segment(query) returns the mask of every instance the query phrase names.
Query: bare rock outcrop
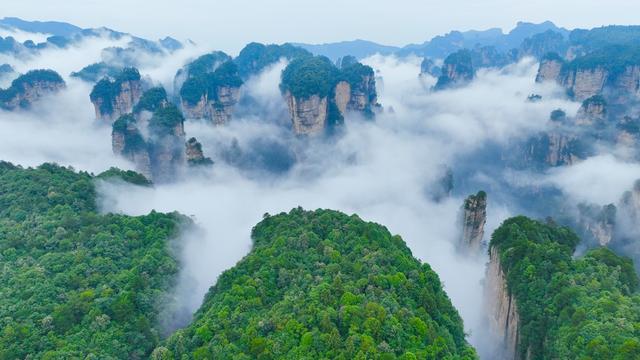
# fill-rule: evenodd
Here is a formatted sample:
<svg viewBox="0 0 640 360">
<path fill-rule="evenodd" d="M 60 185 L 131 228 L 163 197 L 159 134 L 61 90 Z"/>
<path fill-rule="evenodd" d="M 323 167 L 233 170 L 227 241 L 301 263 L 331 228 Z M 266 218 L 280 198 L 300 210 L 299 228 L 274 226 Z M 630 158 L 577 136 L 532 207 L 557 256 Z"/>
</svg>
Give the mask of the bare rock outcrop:
<svg viewBox="0 0 640 360">
<path fill-rule="evenodd" d="M 543 57 L 540 63 L 536 77 L 535 81 L 539 83 L 548 82 L 560 82 L 562 70 L 564 62 L 557 53 L 549 53 Z"/>
<path fill-rule="evenodd" d="M 137 69 L 133 68 L 126 68 L 114 79 L 104 78 L 95 85 L 90 95 L 91 102 L 93 103 L 95 109 L 96 119 L 108 122 L 112 122 L 122 116 L 130 113 L 143 95 L 143 87 L 140 75 Z"/>
<path fill-rule="evenodd" d="M 188 101 L 182 100 L 182 108 L 184 113 L 187 118 L 202 119 L 206 119 L 210 121 L 215 125 L 223 125 L 231 121 L 233 114 L 234 107 L 238 103 L 240 95 L 240 91 L 239 87 L 221 86 L 217 88 L 213 94 L 209 93 L 202 94 L 198 102 L 194 104 L 189 103 Z"/>
<path fill-rule="evenodd" d="M 575 100 L 582 101 L 594 96 L 601 94 L 607 81 L 608 71 L 602 67 L 595 67 L 597 68 L 574 69 L 567 71 L 562 78 L 561 83 L 572 95 Z"/>
<path fill-rule="evenodd" d="M 327 96 L 322 98 L 318 95 L 313 95 L 306 99 L 299 99 L 295 97 L 289 92 L 286 92 L 285 97 L 292 119 L 293 129 L 294 133 L 301 135 L 307 135 L 320 134 L 325 130 L 327 122 L 328 102 Z"/>
<path fill-rule="evenodd" d="M 500 262 L 500 257 L 497 248 L 491 246 L 490 251 L 490 260 L 487 268 L 484 286 L 484 297 L 485 311 L 489 320 L 489 330 L 493 338 L 497 340 L 496 348 L 495 359 L 500 360 L 516 360 L 517 356 L 519 337 L 519 315 L 517 303 L 515 298 L 509 291 L 507 286 L 506 277 Z"/>
<path fill-rule="evenodd" d="M 204 156 L 201 143 L 197 141 L 196 137 L 191 137 L 186 143 L 186 155 L 187 163 L 192 166 L 203 165 L 210 165 L 214 162 L 209 158 Z"/>
<path fill-rule="evenodd" d="M 128 114 L 121 117 L 115 121 L 112 127 L 112 149 L 115 154 L 123 157 L 131 161 L 134 165 L 137 171 L 144 175 L 147 179 L 152 179 L 151 162 L 148 146 L 136 124 L 136 120 L 132 115 Z"/>
<path fill-rule="evenodd" d="M 473 254 L 478 254 L 482 246 L 482 242 L 484 234 L 484 227 L 486 223 L 487 216 L 486 212 L 487 198 L 485 191 L 479 191 L 479 192 L 466 198 L 462 210 L 462 236 L 460 242 L 459 247 L 462 252 Z"/>
</svg>

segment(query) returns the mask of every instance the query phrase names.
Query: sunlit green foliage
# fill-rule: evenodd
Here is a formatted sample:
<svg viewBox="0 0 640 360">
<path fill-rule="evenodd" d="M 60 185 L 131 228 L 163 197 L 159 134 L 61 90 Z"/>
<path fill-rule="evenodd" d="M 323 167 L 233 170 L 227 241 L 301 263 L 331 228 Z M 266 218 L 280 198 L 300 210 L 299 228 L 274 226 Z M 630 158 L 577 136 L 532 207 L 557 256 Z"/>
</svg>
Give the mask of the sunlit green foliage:
<svg viewBox="0 0 640 360">
<path fill-rule="evenodd" d="M 207 295 L 192 324 L 172 336 L 163 347 L 157 348 L 157 355 L 165 359 L 476 359 L 475 351 L 466 343 L 461 319 L 443 290 L 438 277 L 429 266 L 416 260 L 399 236 L 392 236 L 384 226 L 362 221 L 359 217 L 328 210 L 306 211 L 299 208 L 274 216 L 267 215 L 252 231 L 253 250 L 233 268 L 223 273 Z"/>
<path fill-rule="evenodd" d="M 502 266 L 506 274 L 508 289 L 516 299 L 520 316 L 519 327 L 519 356 L 523 359 L 528 351 L 532 359 L 640 359 L 640 296 L 638 292 L 638 279 L 631 260 L 616 255 L 606 248 L 598 248 L 577 259 L 572 258 L 579 239 L 571 230 L 551 224 L 545 224 L 521 217 L 506 220 L 492 235 L 491 246 L 497 248 Z"/>
<path fill-rule="evenodd" d="M 142 359 L 148 356 L 159 341 L 158 315 L 177 270 L 177 264 L 170 254 L 168 240 L 175 235 L 183 218 L 175 213 L 167 215 L 154 212 L 146 216 L 102 215 L 97 212 L 96 193 L 92 176 L 47 163 L 35 169 L 23 169 L 7 163 L 0 163 L 0 321 L 0 359 Z"/>
</svg>

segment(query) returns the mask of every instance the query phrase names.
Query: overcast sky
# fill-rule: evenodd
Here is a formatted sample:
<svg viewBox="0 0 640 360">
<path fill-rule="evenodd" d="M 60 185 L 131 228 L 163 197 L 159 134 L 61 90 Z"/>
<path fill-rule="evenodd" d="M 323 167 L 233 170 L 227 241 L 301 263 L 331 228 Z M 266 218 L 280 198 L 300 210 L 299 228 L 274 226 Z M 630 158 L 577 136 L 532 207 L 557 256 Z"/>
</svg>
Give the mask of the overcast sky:
<svg viewBox="0 0 640 360">
<path fill-rule="evenodd" d="M 509 30 L 520 20 L 538 22 L 549 20 L 567 28 L 592 27 L 609 24 L 626 24 L 639 23 L 640 0 L 537 0 L 522 1 L 506 0 L 393 0 L 331 0 L 313 1 L 291 0 L 182 0 L 178 1 L 156 0 L 0 0 L 0 16 L 14 16 L 32 20 L 54 20 L 70 22 L 82 27 L 96 27 L 103 26 L 149 38 L 170 35 L 182 40 L 188 38 L 200 43 L 208 43 L 219 49 L 235 52 L 249 41 L 272 42 L 297 42 L 320 43 L 361 38 L 391 45 L 403 45 L 409 43 L 421 43 L 435 35 L 455 29 L 465 30 L 498 27 Z"/>
</svg>

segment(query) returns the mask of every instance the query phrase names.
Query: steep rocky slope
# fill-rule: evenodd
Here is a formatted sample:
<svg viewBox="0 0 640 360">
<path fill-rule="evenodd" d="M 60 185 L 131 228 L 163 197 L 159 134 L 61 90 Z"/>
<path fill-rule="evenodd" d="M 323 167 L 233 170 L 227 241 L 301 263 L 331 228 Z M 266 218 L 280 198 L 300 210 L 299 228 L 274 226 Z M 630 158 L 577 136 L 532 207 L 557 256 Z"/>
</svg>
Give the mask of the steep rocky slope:
<svg viewBox="0 0 640 360">
<path fill-rule="evenodd" d="M 110 123 L 122 116 L 131 112 L 139 100 L 143 93 L 143 87 L 140 74 L 136 68 L 124 68 L 114 79 L 104 78 L 94 86 L 90 95 L 90 99 L 94 106 L 95 110 L 96 119 Z"/>
<path fill-rule="evenodd" d="M 471 195 L 465 199 L 464 204 L 461 210 L 462 235 L 459 246 L 460 251 L 464 253 L 476 254 L 480 251 L 484 234 L 484 227 L 486 223 L 487 217 L 486 209 L 487 205 L 487 194 L 483 191 L 479 191 L 476 195 Z"/>
<path fill-rule="evenodd" d="M 292 61 L 283 72 L 280 86 L 291 116 L 293 132 L 299 135 L 316 135 L 332 131 L 343 123 L 345 116 L 350 113 L 358 114 L 371 119 L 380 107 L 377 101 L 377 95 L 373 70 L 369 67 L 356 62 L 347 65 L 339 69 L 326 58 L 322 57 L 306 57 Z"/>
</svg>

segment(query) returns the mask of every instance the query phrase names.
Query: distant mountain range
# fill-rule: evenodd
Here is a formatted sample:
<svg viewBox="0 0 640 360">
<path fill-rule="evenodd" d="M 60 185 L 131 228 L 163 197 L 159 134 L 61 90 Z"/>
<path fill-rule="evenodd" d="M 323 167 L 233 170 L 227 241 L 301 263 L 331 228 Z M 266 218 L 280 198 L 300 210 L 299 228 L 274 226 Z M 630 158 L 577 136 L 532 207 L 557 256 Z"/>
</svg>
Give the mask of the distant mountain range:
<svg viewBox="0 0 640 360">
<path fill-rule="evenodd" d="M 452 31 L 444 35 L 440 35 L 421 44 L 412 44 L 402 47 L 388 46 L 365 40 L 359 40 L 322 44 L 317 45 L 300 43 L 295 44 L 315 54 L 327 56 L 334 61 L 347 55 L 352 55 L 360 59 L 379 53 L 383 55 L 388 55 L 393 53 L 403 56 L 414 55 L 423 57 L 442 58 L 460 49 L 487 46 L 492 46 L 501 51 L 508 51 L 519 47 L 524 40 L 533 36 L 550 30 L 559 33 L 566 39 L 571 31 L 560 27 L 549 21 L 537 24 L 525 22 L 518 22 L 515 28 L 507 33 L 497 27 L 485 30 Z"/>
<path fill-rule="evenodd" d="M 377 53 L 384 55 L 395 54 L 401 56 L 414 55 L 423 57 L 442 58 L 453 52 L 465 48 L 471 48 L 485 46 L 494 46 L 497 50 L 506 51 L 519 47 L 524 40 L 530 37 L 550 30 L 562 34 L 566 39 L 571 31 L 557 26 L 549 21 L 537 24 L 525 22 L 519 22 L 514 29 L 505 34 L 499 27 L 485 30 L 453 31 L 446 34 L 437 36 L 420 44 L 410 44 L 403 47 L 389 46 L 361 39 L 331 43 L 319 44 L 293 43 L 293 44 L 309 51 L 314 54 L 326 56 L 334 61 L 348 55 L 361 59 Z M 109 32 L 113 36 L 119 37 L 126 34 L 106 28 L 94 29 L 84 29 L 69 23 L 53 21 L 28 21 L 14 17 L 6 17 L 0 20 L 0 28 L 11 29 L 18 29 L 26 32 L 43 33 L 68 39 L 95 34 L 98 30 Z M 160 42 L 161 47 L 167 47 L 173 50 L 180 47 L 179 43 L 171 38 L 167 38 Z"/>
</svg>

